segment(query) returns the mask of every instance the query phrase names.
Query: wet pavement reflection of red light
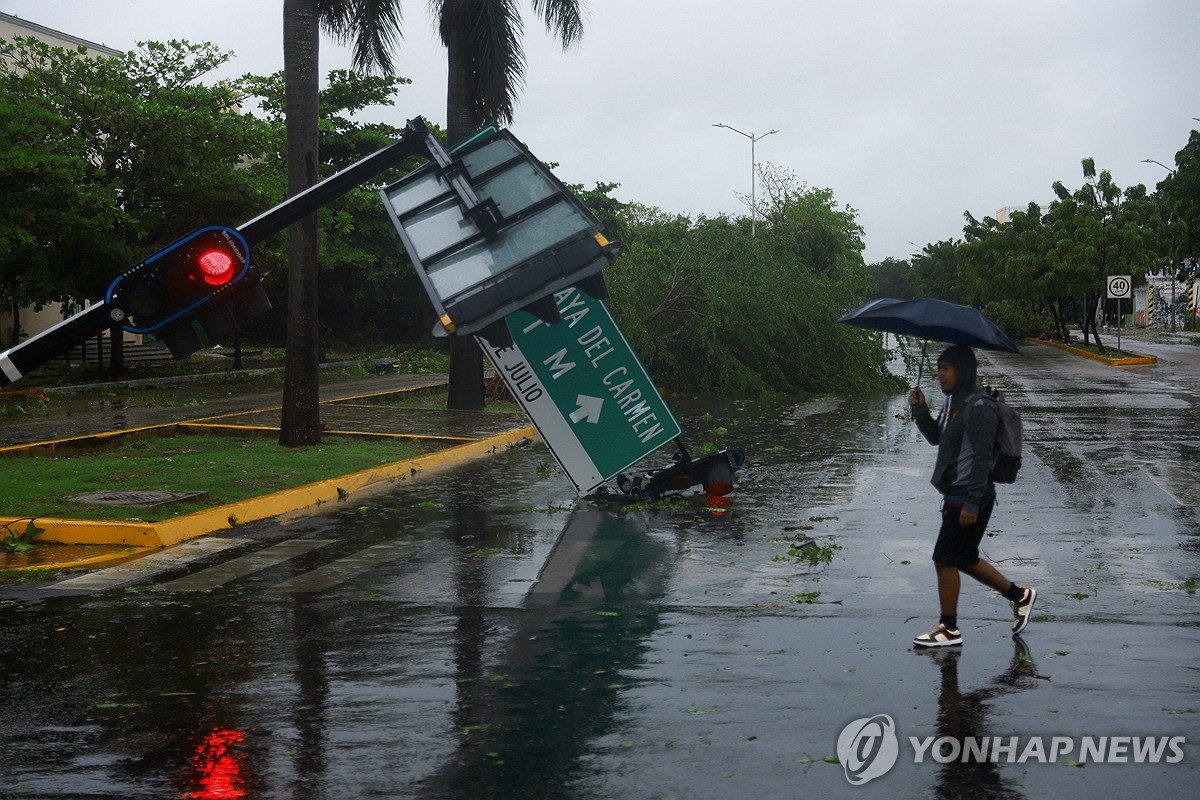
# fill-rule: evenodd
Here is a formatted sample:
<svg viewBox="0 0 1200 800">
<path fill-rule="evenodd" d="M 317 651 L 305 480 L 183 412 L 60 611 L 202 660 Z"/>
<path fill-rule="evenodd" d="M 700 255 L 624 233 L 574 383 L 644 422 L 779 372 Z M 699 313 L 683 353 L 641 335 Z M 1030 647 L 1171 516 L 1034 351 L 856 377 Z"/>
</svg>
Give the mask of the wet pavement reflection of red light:
<svg viewBox="0 0 1200 800">
<path fill-rule="evenodd" d="M 197 748 L 193 762 L 194 779 L 199 785 L 199 789 L 185 793 L 184 797 L 199 800 L 232 800 L 246 796 L 241 775 L 243 756 L 234 752 L 234 746 L 241 743 L 247 734 L 243 731 L 213 729 Z"/>
<path fill-rule="evenodd" d="M 707 498 L 707 507 L 715 514 L 722 514 L 732 507 L 734 501 L 734 497 L 713 495 Z"/>
</svg>

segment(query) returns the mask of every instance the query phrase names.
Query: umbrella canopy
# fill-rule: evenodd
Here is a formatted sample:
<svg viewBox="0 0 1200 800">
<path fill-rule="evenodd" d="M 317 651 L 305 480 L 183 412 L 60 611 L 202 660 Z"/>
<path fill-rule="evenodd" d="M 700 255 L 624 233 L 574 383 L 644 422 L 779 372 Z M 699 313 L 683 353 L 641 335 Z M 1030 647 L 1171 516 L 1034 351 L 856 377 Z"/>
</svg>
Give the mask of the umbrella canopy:
<svg viewBox="0 0 1200 800">
<path fill-rule="evenodd" d="M 976 308 L 930 298 L 903 300 L 885 298 L 870 302 L 842 316 L 837 322 L 867 329 L 936 340 L 978 348 L 1019 353 L 1018 348 L 1000 328 Z"/>
</svg>

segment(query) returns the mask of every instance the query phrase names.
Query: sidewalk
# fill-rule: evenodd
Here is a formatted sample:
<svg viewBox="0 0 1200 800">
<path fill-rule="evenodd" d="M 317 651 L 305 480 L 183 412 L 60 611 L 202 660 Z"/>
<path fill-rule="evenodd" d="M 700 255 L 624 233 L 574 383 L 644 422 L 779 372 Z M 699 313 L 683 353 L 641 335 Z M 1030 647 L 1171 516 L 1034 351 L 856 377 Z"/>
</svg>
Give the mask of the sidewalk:
<svg viewBox="0 0 1200 800">
<path fill-rule="evenodd" d="M 510 446 L 533 438 L 536 432 L 521 413 L 390 407 L 381 404 L 414 393 L 436 391 L 446 384 L 441 375 L 391 375 L 382 377 L 333 380 L 322 386 L 321 420 L 328 433 L 337 435 L 412 438 L 434 445 L 434 451 L 418 457 L 154 523 L 38 518 L 40 546 L 25 554 L 0 553 L 0 570 L 62 569 L 94 566 L 140 555 L 150 550 L 264 518 L 311 513 L 324 503 L 337 502 Z M 184 390 L 188 408 L 202 407 L 211 414 L 180 420 L 180 406 L 82 400 L 76 395 L 52 398 L 53 412 L 5 419 L 0 437 L 0 455 L 20 458 L 34 447 L 64 449 L 76 443 L 160 430 L 166 435 L 196 431 L 243 435 L 278 431 L 280 391 L 231 394 L 227 384 L 197 384 L 189 379 Z M 28 517 L 0 517 L 0 525 L 12 525 L 15 531 Z M 21 514 L 26 509 L 4 509 L 10 514 Z M 154 381 L 155 392 L 165 381 Z"/>
</svg>

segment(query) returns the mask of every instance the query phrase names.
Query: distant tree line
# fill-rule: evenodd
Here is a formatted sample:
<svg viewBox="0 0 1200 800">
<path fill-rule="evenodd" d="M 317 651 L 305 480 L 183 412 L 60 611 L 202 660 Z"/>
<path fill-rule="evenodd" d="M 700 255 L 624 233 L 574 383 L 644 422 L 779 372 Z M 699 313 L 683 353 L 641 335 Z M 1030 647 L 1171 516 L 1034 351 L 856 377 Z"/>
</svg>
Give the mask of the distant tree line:
<svg viewBox="0 0 1200 800">
<path fill-rule="evenodd" d="M 7 200 L 0 210 L 0 301 L 9 306 L 79 302 L 98 298 L 115 274 L 200 224 L 238 224 L 281 200 L 287 192 L 283 76 L 249 76 L 206 86 L 202 79 L 230 56 L 210 45 L 149 43 L 116 58 L 94 58 L 27 39 L 0 43 L 0 182 Z M 830 190 L 809 188 L 784 170 L 764 167 L 755 236 L 748 217 L 689 217 L 614 199 L 612 183 L 578 192 L 604 222 L 608 236 L 622 243 L 622 255 L 605 273 L 611 291 L 610 306 L 658 382 L 682 391 L 734 393 L 870 391 L 890 385 L 885 352 L 875 336 L 834 323 L 839 314 L 866 297 L 872 285 L 862 254 L 862 233 L 855 210 L 839 206 Z M 415 161 L 347 194 L 317 215 L 321 245 L 319 323 L 325 343 L 360 346 L 429 343 L 433 311 L 377 195 L 378 188 L 415 166 Z M 320 95 L 320 174 L 330 174 L 382 146 L 401 133 L 389 125 L 360 123 L 355 115 L 366 107 L 395 104 L 408 80 L 334 71 Z M 284 341 L 288 260 L 283 234 L 255 249 L 276 310 L 252 323 L 247 335 L 267 344 Z"/>
<path fill-rule="evenodd" d="M 1082 159 L 1082 185 L 1072 190 L 1059 181 L 1052 183 L 1054 198 L 1045 209 L 1033 202 L 1002 224 L 990 216 L 980 220 L 966 212 L 962 238 L 928 244 L 909 260 L 887 259 L 869 266 L 876 296 L 932 296 L 983 307 L 989 315 L 1012 333 L 1047 336 L 1068 341 L 1072 325 L 1080 325 L 1084 339 L 1103 347 L 1096 324 L 1097 312 L 1106 302 L 1106 276 L 1130 273 L 1136 283 L 1144 281 L 1147 270 L 1172 275 L 1184 282 L 1200 278 L 1200 132 L 1192 131 L 1187 144 L 1175 155 L 1175 166 L 1151 194 L 1141 183 L 1121 190 L 1107 170 L 1098 170 L 1093 158 Z"/>
</svg>

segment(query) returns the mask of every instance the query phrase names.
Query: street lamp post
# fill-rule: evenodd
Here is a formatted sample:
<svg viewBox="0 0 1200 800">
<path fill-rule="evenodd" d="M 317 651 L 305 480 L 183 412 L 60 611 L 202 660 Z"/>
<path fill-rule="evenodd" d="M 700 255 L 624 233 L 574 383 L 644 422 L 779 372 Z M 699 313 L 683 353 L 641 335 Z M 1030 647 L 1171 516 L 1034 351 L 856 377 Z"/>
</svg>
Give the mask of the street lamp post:
<svg viewBox="0 0 1200 800">
<path fill-rule="evenodd" d="M 779 131 L 773 129 L 759 137 L 752 133 L 747 133 L 722 123 L 717 123 L 712 127 L 724 128 L 735 132 L 749 139 L 751 143 L 751 185 L 752 189 L 751 200 L 751 216 L 752 236 L 754 236 L 756 231 L 755 225 L 756 217 L 756 172 L 755 145 L 756 141 Z"/>
<path fill-rule="evenodd" d="M 1161 167 L 1165 169 L 1172 175 L 1174 174 L 1175 170 L 1156 160 L 1152 159 L 1143 159 L 1141 163 L 1151 163 L 1156 164 Z"/>
</svg>

